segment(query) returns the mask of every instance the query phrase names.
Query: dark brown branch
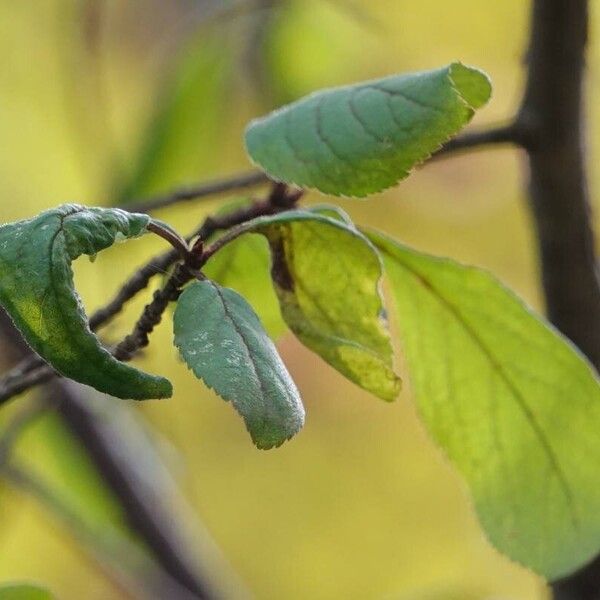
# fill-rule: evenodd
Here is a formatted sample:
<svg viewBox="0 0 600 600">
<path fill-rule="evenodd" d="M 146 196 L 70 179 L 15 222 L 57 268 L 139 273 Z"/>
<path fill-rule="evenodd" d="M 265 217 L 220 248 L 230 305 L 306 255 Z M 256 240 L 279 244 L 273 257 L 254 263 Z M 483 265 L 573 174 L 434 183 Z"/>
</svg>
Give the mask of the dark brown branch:
<svg viewBox="0 0 600 600">
<path fill-rule="evenodd" d="M 204 249 L 201 259 L 200 266 L 207 262 L 209 258 L 219 251 L 225 246 L 250 230 L 249 222 L 253 219 L 248 219 L 232 227 L 212 244 Z M 276 184 L 268 201 L 270 205 L 276 206 L 281 210 L 291 209 L 304 193 L 302 190 L 289 191 L 285 184 Z"/>
<path fill-rule="evenodd" d="M 59 413 L 73 434 L 84 443 L 87 452 L 109 488 L 116 494 L 133 531 L 138 532 L 166 573 L 197 598 L 207 599 L 220 597 L 213 588 L 213 578 L 209 572 L 204 572 L 184 539 L 182 525 L 168 510 L 168 499 L 161 494 L 160 485 L 148 485 L 148 479 L 142 476 L 143 470 L 136 466 L 136 458 L 125 451 L 118 435 L 104 419 L 98 417 L 89 398 L 84 396 L 80 387 L 72 382 L 57 380 L 48 389 L 48 397 L 60 399 Z"/>
<path fill-rule="evenodd" d="M 178 253 L 182 259 L 186 260 L 189 254 L 189 248 L 187 242 L 174 230 L 162 223 L 151 219 L 147 226 L 148 231 L 150 231 L 168 242 Z"/>
<path fill-rule="evenodd" d="M 533 0 L 531 41 L 528 58 L 528 77 L 525 95 L 517 122 L 529 133 L 526 140 L 530 170 L 530 199 L 537 233 L 546 306 L 549 319 L 583 351 L 596 367 L 600 368 L 600 286 L 588 194 L 583 137 L 584 123 L 582 106 L 585 69 L 585 52 L 589 20 L 587 0 Z M 555 600 L 590 600 L 600 598 L 600 560 L 596 559 L 589 566 L 554 585 Z"/>
<path fill-rule="evenodd" d="M 121 207 L 132 212 L 149 212 L 183 202 L 199 199 L 267 184 L 271 181 L 263 171 L 252 171 L 250 172 L 228 178 L 216 180 L 198 185 L 180 189 L 168 194 L 156 196 L 148 199 L 126 204 Z"/>
<path fill-rule="evenodd" d="M 104 421 L 93 414 L 92 405 L 76 393 L 76 386 L 67 381 L 57 380 L 49 391 L 50 397 L 60 398 L 60 413 L 73 432 L 81 441 L 102 475 L 121 503 L 133 528 L 150 548 L 158 562 L 168 575 L 198 598 L 214 598 L 216 593 L 206 583 L 210 578 L 198 571 L 199 567 L 190 559 L 185 546 L 176 534 L 175 524 L 163 502 L 161 494 L 151 493 L 135 475 L 135 459 L 122 451 L 121 444 Z M 275 185 L 268 199 L 219 217 L 206 219 L 193 235 L 205 240 L 221 229 L 227 229 L 247 220 L 290 208 L 300 196 L 298 192 L 289 192 L 285 186 Z M 145 287 L 156 272 L 161 272 L 178 260 L 178 252 L 174 250 L 152 260 L 124 285 L 115 299 L 92 317 L 91 324 L 95 330 L 116 315 L 127 300 Z M 181 266 L 176 271 L 165 291 L 146 308 L 132 335 L 116 351 L 125 360 L 139 347 L 147 342 L 147 337 L 162 313 L 166 299 L 171 297 L 181 281 L 176 278 L 179 270 L 186 276 L 185 267 Z M 31 352 L 4 311 L 0 311 L 0 330 L 10 342 L 9 347 L 18 355 L 26 355 Z M 56 375 L 49 367 L 44 366 L 32 370 L 21 379 L 19 391 L 23 391 L 35 384 L 52 379 Z M 201 243 L 193 246 L 202 248 Z"/>
<path fill-rule="evenodd" d="M 526 93 L 519 119 L 531 132 L 528 145 L 530 169 L 530 199 L 538 236 L 545 296 L 549 319 L 587 355 L 596 367 L 600 369 L 600 290 L 585 167 L 583 132 L 582 100 L 588 16 L 587 0 L 536 0 L 534 4 L 532 41 L 529 56 L 529 74 Z"/>
<path fill-rule="evenodd" d="M 4 381 L 0 387 L 0 405 L 13 398 L 36 386 L 47 382 L 58 375 L 54 370 L 44 363 L 43 365 L 35 368 L 21 377 L 12 377 L 10 373 L 8 378 Z"/>
<path fill-rule="evenodd" d="M 176 299 L 178 289 L 193 277 L 193 273 L 185 266 L 178 267 L 163 289 L 156 292 L 153 299 L 145 308 L 133 331 L 115 348 L 115 356 L 122 361 L 130 360 L 137 351 L 147 345 L 149 335 L 160 321 L 161 317 L 169 302 Z M 199 238 L 204 241 L 220 230 L 225 230 L 257 217 L 274 213 L 291 208 L 301 195 L 301 191 L 288 191 L 287 185 L 275 184 L 267 200 L 259 201 L 219 217 L 208 217 L 202 224 L 188 239 Z M 178 251 L 172 250 L 152 260 L 138 271 L 121 289 L 113 301 L 89 318 L 92 331 L 107 323 L 119 312 L 127 301 L 147 286 L 151 278 L 158 272 L 163 272 L 174 264 L 179 258 Z M 28 357 L 0 381 L 0 405 L 34 386 L 47 382 L 57 375 L 40 357 Z"/>
<path fill-rule="evenodd" d="M 57 403 L 60 405 L 60 413 L 74 434 L 78 438 L 97 467 L 99 472 L 124 508 L 134 530 L 146 544 L 163 570 L 165 578 L 173 578 L 175 587 L 184 586 L 175 598 L 186 598 L 185 590 L 189 589 L 195 598 L 211 598 L 215 595 L 207 595 L 201 590 L 208 589 L 199 573 L 191 569 L 192 560 L 185 555 L 190 551 L 173 536 L 174 519 L 166 519 L 166 512 L 161 513 L 158 508 L 159 504 L 138 481 L 130 480 L 131 472 L 135 470 L 136 456 L 123 452 L 123 444 L 111 430 L 105 419 L 98 419 L 93 410 L 93 404 L 80 398 L 67 381 L 57 380 L 43 399 L 43 406 L 51 407 Z M 27 356 L 31 351 L 4 310 L 0 309 L 0 334 L 15 359 Z M 0 459 L 6 458 L 11 448 L 11 440 L 4 437 L 0 455 Z M 145 510 L 139 510 L 139 506 L 145 506 Z M 49 372 L 48 379 L 54 375 Z"/>
<path fill-rule="evenodd" d="M 154 294 L 153 300 L 145 307 L 132 332 L 114 349 L 113 354 L 119 360 L 128 360 L 138 351 L 149 344 L 149 336 L 161 320 L 163 314 L 169 303 L 176 300 L 183 286 L 196 277 L 196 272 L 223 244 L 219 244 L 219 240 L 226 239 L 230 241 L 245 231 L 244 224 L 256 217 L 270 214 L 291 208 L 301 196 L 302 191 L 288 191 L 288 187 L 283 184 L 275 184 L 269 198 L 263 202 L 257 202 L 247 208 L 241 209 L 221 219 L 206 220 L 198 231 L 198 237 L 201 243 L 197 247 L 202 248 L 204 242 L 218 229 L 230 229 L 227 233 L 214 244 L 195 257 L 193 253 L 189 253 L 185 261 L 177 266 L 165 285 L 161 290 L 157 290 Z"/>
<path fill-rule="evenodd" d="M 132 332 L 117 345 L 113 352 L 114 357 L 122 361 L 129 361 L 137 351 L 146 347 L 149 342 L 149 336 L 161 320 L 163 314 L 169 303 L 177 299 L 180 289 L 194 277 L 192 270 L 184 263 L 177 266 L 163 288 L 155 292 L 152 301 L 146 305 Z"/>
<path fill-rule="evenodd" d="M 524 139 L 524 132 L 521 127 L 515 123 L 498 127 L 469 131 L 446 142 L 438 151 L 433 154 L 432 159 L 438 159 L 445 158 L 456 153 L 498 145 L 514 145 L 518 146 L 523 145 Z"/>
</svg>

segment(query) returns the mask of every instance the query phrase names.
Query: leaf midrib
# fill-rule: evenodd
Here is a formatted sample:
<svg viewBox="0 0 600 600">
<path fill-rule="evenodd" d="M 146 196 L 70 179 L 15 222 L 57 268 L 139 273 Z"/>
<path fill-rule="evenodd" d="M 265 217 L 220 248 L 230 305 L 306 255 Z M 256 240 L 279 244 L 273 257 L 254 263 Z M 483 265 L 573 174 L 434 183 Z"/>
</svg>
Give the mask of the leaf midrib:
<svg viewBox="0 0 600 600">
<path fill-rule="evenodd" d="M 579 528 L 579 519 L 576 505 L 565 475 L 555 452 L 545 433 L 537 421 L 533 412 L 527 403 L 523 395 L 518 388 L 511 380 L 508 374 L 494 355 L 492 351 L 484 342 L 473 328 L 464 318 L 457 307 L 449 300 L 427 279 L 397 257 L 385 252 L 392 258 L 397 260 L 396 264 L 408 272 L 445 308 L 452 314 L 467 334 L 486 357 L 494 370 L 506 385 L 526 418 L 539 442 L 544 450 L 556 476 L 567 503 L 574 527 Z"/>
</svg>

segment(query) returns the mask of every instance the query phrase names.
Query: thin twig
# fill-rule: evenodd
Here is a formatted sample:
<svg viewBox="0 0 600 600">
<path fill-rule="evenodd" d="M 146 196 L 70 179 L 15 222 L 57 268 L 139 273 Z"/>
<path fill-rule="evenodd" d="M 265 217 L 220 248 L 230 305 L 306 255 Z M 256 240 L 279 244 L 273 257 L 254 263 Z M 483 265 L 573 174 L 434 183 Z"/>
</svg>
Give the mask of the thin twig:
<svg viewBox="0 0 600 600">
<path fill-rule="evenodd" d="M 238 223 L 216 242 L 196 257 L 190 252 L 184 262 L 178 265 L 162 289 L 155 292 L 152 300 L 144 309 L 133 330 L 113 351 L 113 356 L 119 360 L 128 360 L 138 351 L 149 344 L 149 336 L 161 320 L 163 314 L 170 302 L 175 301 L 178 297 L 183 286 L 196 277 L 196 273 L 211 256 L 228 242 L 234 239 L 249 229 L 243 225 L 250 222 L 257 216 L 262 216 L 291 209 L 302 195 L 301 191 L 291 191 L 285 184 L 275 184 L 267 201 L 255 203 L 248 211 L 243 209 L 233 213 L 234 219 L 229 221 Z M 201 226 L 199 238 L 202 243 L 214 232 L 215 221 L 212 221 L 212 231 Z M 218 243 L 227 237 L 227 242 L 220 244 Z M 196 247 L 201 248 L 202 244 Z"/>
<path fill-rule="evenodd" d="M 151 220 L 147 226 L 148 231 L 150 231 L 168 242 L 178 253 L 183 260 L 187 259 L 189 255 L 189 248 L 187 242 L 172 228 L 165 224 L 155 220 Z"/>
<path fill-rule="evenodd" d="M 149 335 L 160 321 L 163 313 L 170 301 L 176 299 L 179 289 L 194 276 L 186 264 L 181 264 L 174 272 L 163 289 L 156 291 L 152 300 L 144 309 L 132 332 L 114 350 L 114 355 L 120 360 L 129 361 L 135 353 L 147 345 Z M 187 240 L 197 237 L 206 241 L 217 231 L 226 230 L 258 217 L 272 214 L 292 208 L 300 197 L 301 190 L 289 190 L 284 184 L 275 184 L 269 198 L 252 204 L 218 217 L 208 217 L 196 231 Z M 171 250 L 147 263 L 126 283 L 111 302 L 91 317 L 89 326 L 94 330 L 107 323 L 118 314 L 126 302 L 147 286 L 151 278 L 158 272 L 163 272 L 177 262 L 179 255 L 177 251 Z M 0 405 L 33 387 L 50 380 L 59 375 L 40 358 L 36 357 L 26 359 L 0 380 Z M 160 270 L 155 269 L 160 264 Z"/>
<path fill-rule="evenodd" d="M 202 264 L 206 263 L 210 258 L 224 247 L 252 229 L 252 221 L 248 221 L 240 224 L 232 228 L 210 245 L 205 248 L 202 254 Z"/>
<path fill-rule="evenodd" d="M 155 291 L 151 302 L 145 306 L 142 314 L 136 323 L 132 332 L 119 343 L 112 352 L 114 357 L 122 361 L 129 361 L 135 353 L 149 344 L 149 336 L 161 320 L 163 314 L 169 303 L 177 299 L 180 289 L 194 277 L 192 270 L 184 263 L 177 266 L 162 289 Z"/>
<path fill-rule="evenodd" d="M 242 190 L 267 184 L 272 180 L 262 171 L 252 171 L 188 187 L 179 189 L 169 193 L 125 204 L 121 207 L 129 211 L 145 213 L 168 207 L 178 203 L 206 198 L 238 190 Z M 449 141 L 440 148 L 432 157 L 437 158 L 442 158 L 452 153 L 492 145 L 508 144 L 519 145 L 524 145 L 524 133 L 520 125 L 512 124 L 468 132 Z"/>
<path fill-rule="evenodd" d="M 96 331 L 109 322 L 122 310 L 125 304 L 148 286 L 151 280 L 155 275 L 164 273 L 178 261 L 179 254 L 176 250 L 170 250 L 151 259 L 147 264 L 140 268 L 125 282 L 111 301 L 92 315 L 89 320 L 90 330 Z M 196 237 L 205 241 L 218 231 L 228 229 L 242 222 L 264 215 L 269 214 L 284 207 L 278 207 L 276 197 L 271 193 L 271 198 L 266 202 L 256 202 L 232 212 L 216 217 L 207 217 L 199 228 L 194 231 L 185 239 L 189 242 Z M 45 380 L 41 372 L 28 378 L 28 374 L 46 365 L 45 361 L 37 355 L 31 355 L 20 362 L 0 379 L 0 405 L 4 394 L 10 389 L 18 394 L 38 383 L 43 383 L 53 376 L 46 372 Z"/>
<path fill-rule="evenodd" d="M 121 207 L 132 212 L 138 212 L 145 213 L 160 209 L 186 201 L 190 201 L 226 193 L 238 190 L 242 190 L 267 184 L 270 181 L 267 175 L 261 171 L 253 171 L 228 178 L 215 180 L 195 186 L 179 189 L 164 195 L 160 195 L 136 202 L 128 203 Z"/>
</svg>

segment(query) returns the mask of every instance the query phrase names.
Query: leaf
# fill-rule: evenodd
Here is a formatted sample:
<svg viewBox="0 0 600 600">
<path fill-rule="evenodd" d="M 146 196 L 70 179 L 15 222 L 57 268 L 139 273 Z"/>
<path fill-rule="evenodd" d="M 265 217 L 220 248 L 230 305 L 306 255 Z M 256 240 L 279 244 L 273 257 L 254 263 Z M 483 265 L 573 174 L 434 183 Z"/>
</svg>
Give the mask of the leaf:
<svg viewBox="0 0 600 600">
<path fill-rule="evenodd" d="M 600 462 L 600 389 L 597 374 L 575 347 L 487 272 L 416 252 L 380 234 L 370 233 L 369 237 L 381 251 L 396 300 L 402 338 L 408 362 L 415 399 L 425 426 L 469 484 L 479 518 L 492 543 L 505 554 L 551 579 L 570 573 L 591 559 L 600 550 L 600 489 L 597 479 Z"/>
<path fill-rule="evenodd" d="M 280 358 L 274 345 L 265 332 L 257 316 L 247 302 L 236 292 L 207 281 L 195 282 L 185 289 L 178 301 L 174 317 L 175 344 L 190 369 L 220 396 L 229 401 L 242 416 L 254 443 L 262 450 L 278 446 L 298 432 L 304 424 L 304 409 L 297 389 Z"/>
<path fill-rule="evenodd" d="M 269 272 L 270 256 L 268 244 L 261 235 L 245 235 L 228 244 L 215 254 L 203 270 L 206 277 L 222 286 L 234 289 L 250 303 L 270 337 L 275 340 L 287 330 L 281 316 L 278 301 L 273 288 Z M 240 209 L 247 207 L 254 202 L 251 198 L 236 198 L 222 206 L 212 215 L 216 218 L 222 217 Z M 210 238 L 212 240 L 219 235 L 215 235 Z"/>
<path fill-rule="evenodd" d="M 247 235 L 236 240 L 222 248 L 210 261 L 203 270 L 208 278 L 222 286 L 232 288 L 245 298 L 256 312 L 269 335 L 275 338 L 280 336 L 286 329 L 285 324 L 281 317 L 277 298 L 273 290 L 269 273 L 270 258 L 268 245 L 263 237 L 258 235 Z"/>
<path fill-rule="evenodd" d="M 31 347 L 60 374 L 120 398 L 140 399 L 169 397 L 172 393 L 171 382 L 161 377 L 151 376 L 114 359 L 91 331 L 81 301 L 74 288 L 71 262 L 83 254 L 93 256 L 98 252 L 123 239 L 136 237 L 146 232 L 149 216 L 129 213 L 116 209 L 89 208 L 77 205 L 65 205 L 42 213 L 33 219 L 0 226 L 0 303 L 7 311 Z"/>
<path fill-rule="evenodd" d="M 52 594 L 46 590 L 36 585 L 24 583 L 13 583 L 0 585 L 0 600 L 53 600 Z"/>
<path fill-rule="evenodd" d="M 384 400 L 392 401 L 399 394 L 400 382 L 393 370 L 392 359 L 393 354 L 379 285 L 382 274 L 381 262 L 372 245 L 363 235 L 343 222 L 307 211 L 287 211 L 278 215 L 258 218 L 245 224 L 246 231 L 261 233 L 268 239 L 272 254 L 272 276 L 284 320 L 301 342 L 320 356 L 350 380 Z"/>
<path fill-rule="evenodd" d="M 274 179 L 302 187 L 313 188 L 328 194 L 361 197 L 389 188 L 408 175 L 413 167 L 426 159 L 447 140 L 469 122 L 475 111 L 487 102 L 491 94 L 491 85 L 486 75 L 479 70 L 456 63 L 437 70 L 394 76 L 349 86 L 334 88 L 317 92 L 250 123 L 246 131 L 246 147 L 251 159 Z"/>
<path fill-rule="evenodd" d="M 337 206 L 335 205 L 323 203 L 325 204 L 318 204 L 310 206 L 307 210 L 314 213 L 340 221 L 346 225 L 349 228 L 356 230 L 357 228 L 347 213 Z"/>
</svg>

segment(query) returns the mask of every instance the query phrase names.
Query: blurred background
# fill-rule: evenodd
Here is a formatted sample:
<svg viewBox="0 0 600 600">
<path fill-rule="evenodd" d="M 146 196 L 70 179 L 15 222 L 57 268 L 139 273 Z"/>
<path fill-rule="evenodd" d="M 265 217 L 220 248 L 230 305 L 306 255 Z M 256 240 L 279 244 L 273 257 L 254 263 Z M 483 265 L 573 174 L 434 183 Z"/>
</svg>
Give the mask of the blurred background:
<svg viewBox="0 0 600 600">
<path fill-rule="evenodd" d="M 477 115 L 474 126 L 506 121 L 518 106 L 530 3 L 517 0 L 499 2 L 419 0 L 170 0 L 0 0 L 0 222 L 18 220 L 67 201 L 108 206 L 249 169 L 242 142 L 247 120 L 315 89 L 405 71 L 433 68 L 459 59 L 490 73 L 496 89 L 492 103 Z M 171 346 L 171 317 L 167 314 L 138 365 L 171 378 L 176 389 L 173 399 L 136 404 L 116 401 L 87 392 L 87 400 L 136 470 L 140 486 L 170 514 L 169 531 L 182 533 L 182 543 L 227 598 L 289 599 L 534 600 L 549 598 L 544 582 L 501 556 L 487 543 L 475 519 L 464 486 L 426 436 L 415 415 L 408 385 L 396 403 L 388 406 L 350 384 L 285 332 L 277 345 L 304 398 L 308 420 L 301 434 L 278 450 L 256 451 L 235 411 L 187 373 Z M 101 600 L 140 597 L 135 575 L 144 572 L 148 552 L 137 533 L 128 528 L 124 508 L 78 440 L 54 412 L 33 419 L 18 437 L 13 453 L 39 485 L 0 475 L 0 581 L 37 580 L 63 599 Z M 343 207 L 359 222 L 380 228 L 421 249 L 488 268 L 540 309 L 537 268 L 530 221 L 525 205 L 523 157 L 514 149 L 495 149 L 427 164 L 395 189 L 366 201 L 342 201 Z M 89 312 L 105 303 L 137 266 L 164 248 L 159 238 L 136 241 L 104 252 L 93 265 L 83 259 L 76 264 L 76 282 Z M 592 197 L 600 191 L 600 169 L 593 168 L 597 157 L 600 48 L 595 36 L 599 16 L 594 13 L 589 62 L 589 135 Z M 186 234 L 204 217 L 238 196 L 182 204 L 157 214 Z M 136 300 L 103 333 L 112 342 L 126 334 L 150 292 Z M 0 411 L 0 425 L 5 428 L 38 397 L 34 391 Z M 259 308 L 267 317 L 274 299 L 265 295 Z M 4 346 L 0 364 L 11 367 L 10 347 Z M 323 202 L 315 193 L 306 202 Z"/>
</svg>

